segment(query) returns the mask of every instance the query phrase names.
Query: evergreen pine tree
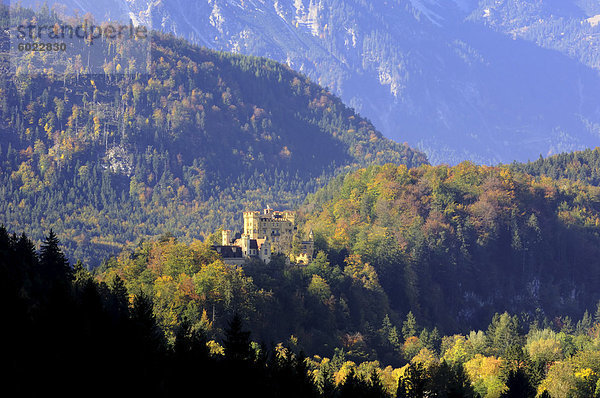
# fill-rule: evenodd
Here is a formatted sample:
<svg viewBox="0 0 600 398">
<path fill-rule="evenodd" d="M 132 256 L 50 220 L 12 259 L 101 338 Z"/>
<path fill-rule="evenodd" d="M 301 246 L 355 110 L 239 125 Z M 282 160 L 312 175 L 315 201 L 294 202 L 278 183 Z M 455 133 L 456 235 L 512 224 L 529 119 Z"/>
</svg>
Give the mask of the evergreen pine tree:
<svg viewBox="0 0 600 398">
<path fill-rule="evenodd" d="M 582 319 L 577 323 L 576 330 L 576 334 L 579 335 L 584 335 L 588 333 L 592 326 L 592 320 L 590 315 L 588 311 L 586 310 L 584 314 Z"/>
<path fill-rule="evenodd" d="M 250 343 L 250 332 L 244 331 L 241 316 L 237 312 L 229 323 L 229 327 L 225 332 L 225 339 L 223 342 L 223 346 L 226 358 L 231 361 L 242 362 L 251 361 L 253 358 Z"/>
<path fill-rule="evenodd" d="M 365 396 L 365 392 L 364 384 L 356 374 L 353 368 L 351 368 L 339 390 L 339 398 L 359 398 Z"/>
<path fill-rule="evenodd" d="M 156 325 L 156 320 L 153 311 L 153 305 L 152 301 L 145 293 L 141 292 L 141 293 L 134 296 L 131 312 L 131 320 L 136 324 L 141 326 L 146 330 L 152 330 Z"/>
<path fill-rule="evenodd" d="M 125 316 L 127 314 L 129 305 L 129 298 L 128 291 L 123 280 L 117 275 L 111 280 L 109 288 L 112 294 L 114 300 L 113 305 L 115 311 L 117 315 L 121 316 Z"/>
<path fill-rule="evenodd" d="M 597 305 L 596 311 L 594 317 L 594 324 L 599 324 L 600 322 L 600 300 Z"/>
<path fill-rule="evenodd" d="M 299 397 L 314 397 L 318 396 L 318 392 L 316 387 L 311 378 L 309 378 L 308 369 L 306 361 L 306 355 L 301 351 L 298 355 L 294 355 L 294 377 L 296 382 L 295 395 Z"/>
<path fill-rule="evenodd" d="M 143 293 L 139 293 L 134 297 L 133 304 L 130 313 L 130 320 L 132 321 L 133 333 L 137 350 L 146 351 L 151 354 L 157 353 L 161 352 L 164 347 L 164 336 L 157 323 L 153 309 L 153 303 L 150 297 Z"/>
<path fill-rule="evenodd" d="M 22 265 L 28 272 L 32 272 L 35 268 L 38 262 L 38 259 L 36 251 L 35 246 L 31 240 L 23 233 L 19 238 L 17 242 L 15 248 L 20 261 Z"/>
<path fill-rule="evenodd" d="M 458 363 L 451 366 L 451 371 L 452 375 L 447 385 L 447 398 L 473 398 L 478 396 L 475 392 L 471 384 L 469 377 L 465 371 L 464 366 Z"/>
<path fill-rule="evenodd" d="M 436 326 L 432 331 L 429 336 L 429 341 L 430 349 L 434 352 L 439 354 L 440 350 L 440 347 L 442 339 L 438 330 Z"/>
<path fill-rule="evenodd" d="M 365 395 L 366 398 L 387 398 L 388 396 L 387 392 L 386 392 L 380 377 L 379 376 L 378 372 L 374 369 L 371 373 L 369 380 L 367 391 Z"/>
<path fill-rule="evenodd" d="M 399 379 L 397 391 L 397 397 L 405 398 L 424 398 L 426 391 L 426 384 L 427 380 L 424 373 L 422 366 L 418 364 L 409 364 L 405 371 L 404 375 Z"/>
<path fill-rule="evenodd" d="M 412 312 L 413 311 L 409 311 L 405 320 L 402 327 L 402 333 L 404 338 L 406 339 L 408 338 L 416 335 L 416 320 Z"/>
<path fill-rule="evenodd" d="M 184 319 L 180 324 L 177 330 L 175 338 L 174 351 L 178 361 L 186 364 L 191 367 L 196 366 L 203 361 L 207 361 L 210 355 L 210 352 L 207 345 L 207 341 L 206 337 L 201 329 L 194 329 L 187 319 Z"/>
<path fill-rule="evenodd" d="M 531 385 L 529 378 L 523 368 L 518 368 L 518 369 L 510 371 L 507 381 L 506 380 L 507 391 L 504 392 L 501 397 L 506 398 L 531 398 L 535 397 L 536 393 L 536 389 Z"/>
<path fill-rule="evenodd" d="M 57 281 L 61 283 L 65 283 L 73 280 L 73 272 L 66 258 L 59 247 L 60 243 L 55 233 L 51 229 L 47 237 L 42 244 L 40 251 L 40 264 L 42 275 L 51 280 Z"/>
<path fill-rule="evenodd" d="M 428 386 L 430 390 L 428 392 L 430 396 L 450 398 L 475 398 L 475 393 L 468 377 L 464 370 L 462 364 L 458 363 L 451 365 L 447 361 L 442 361 L 439 365 L 432 368 L 431 376 L 429 378 Z"/>
<path fill-rule="evenodd" d="M 92 279 L 90 272 L 84 267 L 83 263 L 82 263 L 79 259 L 74 266 L 72 271 L 74 280 L 77 284 L 80 284 L 84 282 Z"/>
<path fill-rule="evenodd" d="M 333 371 L 331 361 L 327 361 L 323 363 L 322 362 L 320 367 L 318 376 L 316 380 L 316 383 L 320 393 L 323 398 L 333 398 L 337 391 L 333 376 Z"/>
</svg>

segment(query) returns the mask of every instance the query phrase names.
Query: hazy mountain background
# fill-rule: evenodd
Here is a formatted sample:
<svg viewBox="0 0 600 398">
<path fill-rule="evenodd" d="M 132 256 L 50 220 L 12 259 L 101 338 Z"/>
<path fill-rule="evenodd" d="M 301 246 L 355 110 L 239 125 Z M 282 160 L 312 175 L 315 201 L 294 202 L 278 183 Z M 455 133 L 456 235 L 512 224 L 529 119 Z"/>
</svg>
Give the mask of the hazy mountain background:
<svg viewBox="0 0 600 398">
<path fill-rule="evenodd" d="M 183 0 L 128 0 L 76 1 L 62 0 L 70 9 L 79 8 L 100 15 L 100 10 L 108 10 L 111 17 L 119 13 L 211 48 L 272 58 L 306 74 L 321 85 L 328 87 L 390 138 L 424 150 L 432 163 L 455 163 L 467 159 L 486 164 L 526 160 L 561 152 L 597 146 L 600 142 L 600 25 L 600 6 L 593 0 L 481 1 L 400 0 L 375 2 L 356 0 L 206 0 L 190 2 Z"/>
</svg>

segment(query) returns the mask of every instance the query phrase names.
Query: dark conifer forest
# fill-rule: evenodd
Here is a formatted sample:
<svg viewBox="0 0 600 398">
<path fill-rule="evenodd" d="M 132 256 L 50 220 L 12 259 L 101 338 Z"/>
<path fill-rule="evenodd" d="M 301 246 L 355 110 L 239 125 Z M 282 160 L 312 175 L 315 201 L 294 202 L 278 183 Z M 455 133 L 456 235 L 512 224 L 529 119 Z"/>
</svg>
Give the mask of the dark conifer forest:
<svg viewBox="0 0 600 398">
<path fill-rule="evenodd" d="M 494 315 L 486 330 L 445 336 L 421 328 L 411 311 L 401 325 L 393 325 L 387 316 L 376 332 L 387 352 L 399 357 L 398 368 L 386 364 L 389 356 L 380 361 L 360 357 L 346 345 L 334 350 L 332 357 L 308 356 L 293 337 L 286 344 L 257 342 L 241 316 L 234 312 L 225 323 L 222 331 L 216 331 L 207 318 L 196 324 L 184 318 L 167 331 L 158 319 L 156 300 L 139 290 L 132 295 L 120 277 L 115 276 L 107 283 L 95 277 L 80 262 L 72 266 L 63 254 L 58 237 L 51 230 L 38 251 L 27 235 L 9 234 L 3 226 L 0 230 L 0 304 L 5 322 L 2 332 L 5 344 L 3 359 L 7 366 L 4 390 L 26 396 L 59 393 L 64 396 L 94 389 L 94 395 L 121 394 L 164 396 L 189 393 L 190 389 L 218 389 L 221 396 L 312 397 L 539 397 L 557 396 L 592 397 L 598 394 L 600 367 L 600 304 L 593 314 L 587 312 L 576 322 L 567 316 L 524 324 L 524 318 L 506 313 Z"/>
</svg>

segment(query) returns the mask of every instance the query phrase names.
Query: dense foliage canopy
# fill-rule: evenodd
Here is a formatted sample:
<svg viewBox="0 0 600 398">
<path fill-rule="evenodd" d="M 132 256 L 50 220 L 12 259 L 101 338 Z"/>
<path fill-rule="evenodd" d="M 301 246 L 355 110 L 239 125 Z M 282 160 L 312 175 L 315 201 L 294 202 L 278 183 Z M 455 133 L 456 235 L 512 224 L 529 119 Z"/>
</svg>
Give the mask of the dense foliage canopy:
<svg viewBox="0 0 600 398">
<path fill-rule="evenodd" d="M 567 315 L 579 317 L 599 299 L 597 285 L 600 274 L 600 189 L 577 181 L 535 177 L 503 167 L 499 168 L 463 163 L 455 167 L 428 166 L 412 169 L 391 165 L 370 167 L 338 178 L 326 188 L 311 196 L 304 207 L 306 227 L 314 230 L 318 246 L 330 252 L 345 252 L 371 266 L 375 271 L 393 309 L 402 315 L 411 310 L 423 323 L 441 327 L 446 331 L 459 330 L 462 324 L 480 328 L 497 311 L 509 310 L 526 314 L 530 317 Z"/>
</svg>

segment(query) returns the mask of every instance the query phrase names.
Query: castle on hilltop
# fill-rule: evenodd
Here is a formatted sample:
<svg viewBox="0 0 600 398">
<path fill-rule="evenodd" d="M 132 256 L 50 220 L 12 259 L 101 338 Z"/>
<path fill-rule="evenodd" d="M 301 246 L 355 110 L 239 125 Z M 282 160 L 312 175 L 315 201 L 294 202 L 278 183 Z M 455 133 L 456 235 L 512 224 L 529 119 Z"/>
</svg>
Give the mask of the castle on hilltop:
<svg viewBox="0 0 600 398">
<path fill-rule="evenodd" d="M 258 258 L 266 263 L 270 262 L 272 254 L 284 254 L 296 263 L 308 264 L 312 259 L 314 252 L 314 237 L 311 229 L 307 240 L 300 243 L 294 252 L 294 237 L 297 231 L 295 223 L 295 211 L 275 211 L 268 207 L 261 212 L 257 211 L 243 212 L 244 224 L 243 234 L 234 235 L 231 230 L 223 230 L 221 245 L 212 246 L 222 256 L 225 263 L 237 266 L 242 265 L 249 258 Z"/>
</svg>

